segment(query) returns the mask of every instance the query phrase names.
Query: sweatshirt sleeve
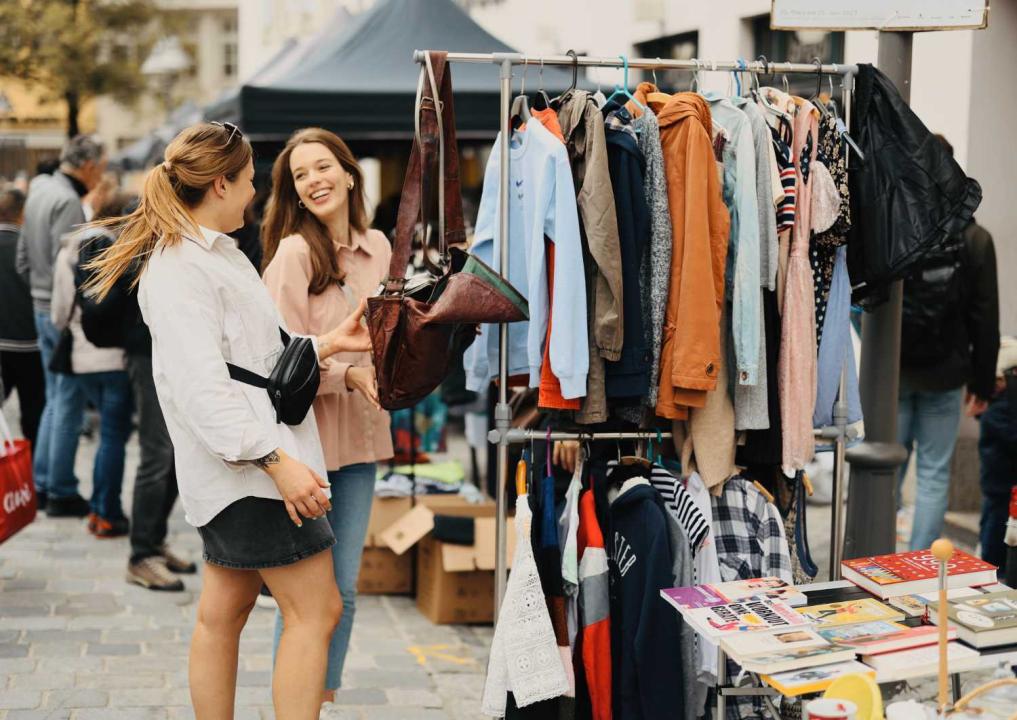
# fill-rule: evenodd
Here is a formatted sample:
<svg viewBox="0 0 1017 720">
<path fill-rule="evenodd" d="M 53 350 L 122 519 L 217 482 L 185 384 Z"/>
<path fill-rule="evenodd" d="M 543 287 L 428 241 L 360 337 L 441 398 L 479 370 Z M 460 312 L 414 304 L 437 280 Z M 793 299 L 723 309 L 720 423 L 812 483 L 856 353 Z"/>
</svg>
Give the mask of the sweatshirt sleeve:
<svg viewBox="0 0 1017 720">
<path fill-rule="evenodd" d="M 997 266 L 992 238 L 988 231 L 975 227 L 975 242 L 970 242 L 973 279 L 971 286 L 972 297 L 966 309 L 966 320 L 971 346 L 971 374 L 967 383 L 968 391 L 982 399 L 990 398 L 994 389 L 997 359 L 1000 341 L 999 330 L 999 312 Z"/>
<path fill-rule="evenodd" d="M 312 275 L 311 261 L 301 239 L 284 239 L 280 244 L 276 254 L 264 272 L 263 280 L 274 301 L 284 323 L 291 333 L 311 336 L 310 321 L 309 287 Z M 347 392 L 345 377 L 350 364 L 327 359 L 323 364 L 317 396 L 341 392 Z"/>
<path fill-rule="evenodd" d="M 649 539 L 646 558 L 640 558 L 645 574 L 641 606 L 634 644 L 635 650 L 636 675 L 639 679 L 639 691 L 643 718 L 685 717 L 684 682 L 681 659 L 679 615 L 670 604 L 660 596 L 660 589 L 673 587 L 673 558 L 670 548 L 670 534 L 666 527 L 660 527 L 661 532 L 654 533 Z M 654 523 L 646 522 L 647 535 Z"/>
<path fill-rule="evenodd" d="M 752 386 L 758 383 L 759 346 L 761 333 L 760 322 L 760 230 L 756 183 L 756 161 L 754 143 L 750 128 L 750 122 L 742 122 L 735 145 L 736 173 L 735 201 L 738 215 L 738 225 L 734 263 L 735 280 L 733 294 L 732 319 L 738 384 Z"/>
<path fill-rule="evenodd" d="M 546 204 L 543 233 L 555 243 L 555 266 L 552 314 L 554 319 L 550 340 L 550 360 L 552 372 L 560 381 L 563 399 L 571 399 L 585 396 L 587 375 L 589 368 L 587 324 L 586 290 L 582 251 L 572 175 L 564 146 L 555 149 L 552 163 L 548 164 L 546 179 L 547 195 L 540 195 Z M 543 317 L 542 327 L 546 329 L 546 312 Z M 539 357 L 536 363 L 539 372 Z"/>
<path fill-rule="evenodd" d="M 70 247 L 63 247 L 57 255 L 53 273 L 53 283 L 50 312 L 51 321 L 57 329 L 62 331 L 69 323 L 75 291 L 73 272 L 73 260 L 76 255 Z"/>
<path fill-rule="evenodd" d="M 85 220 L 84 212 L 80 201 L 76 198 L 69 198 L 53 206 L 49 238 L 50 246 L 50 257 L 55 262 L 56 257 L 60 250 L 62 237 L 66 234 L 74 230 L 76 226 L 83 224 Z"/>
<path fill-rule="evenodd" d="M 588 107 L 584 113 L 583 156 L 585 160 L 577 200 L 589 249 L 597 268 L 594 280 L 594 337 L 601 357 L 610 361 L 619 361 L 623 343 L 622 274 L 621 252 L 615 204 L 610 178 L 603 119 L 600 113 Z"/>
</svg>

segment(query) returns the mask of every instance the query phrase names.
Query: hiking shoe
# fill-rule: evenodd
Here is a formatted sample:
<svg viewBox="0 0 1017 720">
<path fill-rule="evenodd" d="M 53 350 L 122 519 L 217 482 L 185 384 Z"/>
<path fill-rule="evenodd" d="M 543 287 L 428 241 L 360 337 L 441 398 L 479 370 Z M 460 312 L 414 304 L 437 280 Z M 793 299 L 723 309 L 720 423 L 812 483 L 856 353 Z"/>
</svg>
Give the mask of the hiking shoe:
<svg viewBox="0 0 1017 720">
<path fill-rule="evenodd" d="M 169 549 L 168 545 L 164 544 L 159 551 L 162 558 L 165 562 L 166 567 L 172 572 L 178 574 L 193 574 L 197 572 L 197 567 L 195 563 L 186 560 L 175 554 Z"/>
<path fill-rule="evenodd" d="M 127 518 L 121 518 L 109 520 L 96 515 L 95 525 L 92 532 L 95 537 L 104 539 L 120 537 L 129 534 L 129 522 Z"/>
<path fill-rule="evenodd" d="M 46 504 L 46 513 L 48 517 L 74 517 L 83 518 L 88 516 L 91 512 L 91 507 L 88 501 L 76 493 L 72 496 L 60 498 L 56 497 L 48 497 Z"/>
<path fill-rule="evenodd" d="M 184 591 L 184 584 L 169 571 L 164 560 L 161 556 L 152 556 L 134 563 L 129 563 L 126 575 L 127 582 L 152 590 L 171 592 Z"/>
</svg>

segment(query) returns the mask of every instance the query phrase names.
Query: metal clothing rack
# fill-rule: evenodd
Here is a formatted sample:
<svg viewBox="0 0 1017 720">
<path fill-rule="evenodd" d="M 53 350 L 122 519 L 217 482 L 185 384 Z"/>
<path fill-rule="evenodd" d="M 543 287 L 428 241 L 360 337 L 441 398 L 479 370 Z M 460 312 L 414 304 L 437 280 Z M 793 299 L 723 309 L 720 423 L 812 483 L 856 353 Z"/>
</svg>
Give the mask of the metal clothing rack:
<svg viewBox="0 0 1017 720">
<path fill-rule="evenodd" d="M 509 126 L 512 85 L 512 67 L 519 65 L 653 69 L 673 69 L 712 72 L 716 71 L 759 74 L 805 74 L 823 76 L 841 75 L 842 105 L 849 122 L 852 84 L 858 66 L 838 64 L 771 62 L 763 60 L 746 61 L 680 60 L 653 58 L 627 58 L 623 56 L 527 55 L 516 53 L 477 53 L 447 52 L 447 62 L 494 64 L 500 66 L 500 131 L 504 139 Z M 524 431 L 511 428 L 512 412 L 507 400 L 508 376 L 508 324 L 501 324 L 499 330 L 499 365 L 498 402 L 495 409 L 495 429 L 489 433 L 489 441 L 497 446 L 495 612 L 498 616 L 507 581 L 506 536 L 506 489 L 509 476 L 508 445 L 548 438 L 546 433 Z M 818 433 L 821 437 L 833 440 L 835 447 L 830 579 L 839 578 L 842 516 L 842 485 L 844 466 L 844 449 L 847 437 L 843 374 L 834 414 L 835 425 Z M 509 267 L 509 233 L 510 143 L 505 139 L 500 145 L 499 225 L 499 268 Z M 631 433 L 552 433 L 551 439 L 598 440 L 631 439 L 656 439 L 657 431 Z M 416 50 L 413 57 L 415 62 L 423 63 L 427 51 Z"/>
</svg>

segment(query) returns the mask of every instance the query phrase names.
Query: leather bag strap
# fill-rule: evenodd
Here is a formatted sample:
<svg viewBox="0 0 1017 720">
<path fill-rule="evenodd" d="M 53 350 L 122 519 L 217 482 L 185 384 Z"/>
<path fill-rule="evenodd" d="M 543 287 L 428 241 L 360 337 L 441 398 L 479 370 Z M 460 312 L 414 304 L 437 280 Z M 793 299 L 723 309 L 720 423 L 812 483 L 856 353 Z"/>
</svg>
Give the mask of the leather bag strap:
<svg viewBox="0 0 1017 720">
<path fill-rule="evenodd" d="M 425 57 L 419 77 L 415 118 L 415 135 L 401 196 L 389 274 L 385 284 L 387 292 L 400 292 L 403 288 L 406 268 L 410 259 L 415 228 L 419 224 L 426 236 L 428 226 L 427 213 L 437 180 L 438 204 L 438 246 L 442 262 L 446 262 L 449 245 L 465 241 L 465 234 L 460 185 L 459 164 L 451 76 L 445 52 L 430 52 Z"/>
</svg>

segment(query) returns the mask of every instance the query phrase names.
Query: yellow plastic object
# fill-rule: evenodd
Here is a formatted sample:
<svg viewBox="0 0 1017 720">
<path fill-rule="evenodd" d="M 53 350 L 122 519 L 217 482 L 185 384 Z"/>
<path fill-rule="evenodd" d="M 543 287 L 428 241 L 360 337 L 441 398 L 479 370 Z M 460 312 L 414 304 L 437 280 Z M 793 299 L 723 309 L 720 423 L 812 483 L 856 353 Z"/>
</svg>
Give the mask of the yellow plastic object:
<svg viewBox="0 0 1017 720">
<path fill-rule="evenodd" d="M 879 687 L 872 677 L 860 674 L 849 674 L 835 679 L 824 693 L 823 698 L 846 700 L 853 702 L 857 707 L 856 720 L 884 720 L 884 715 L 882 699 Z"/>
</svg>

